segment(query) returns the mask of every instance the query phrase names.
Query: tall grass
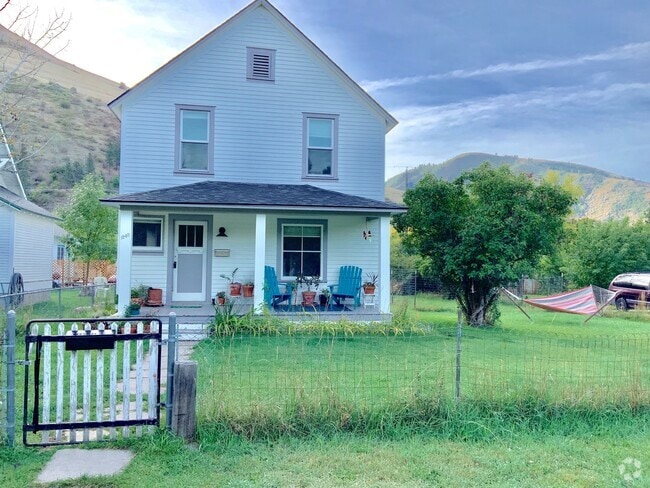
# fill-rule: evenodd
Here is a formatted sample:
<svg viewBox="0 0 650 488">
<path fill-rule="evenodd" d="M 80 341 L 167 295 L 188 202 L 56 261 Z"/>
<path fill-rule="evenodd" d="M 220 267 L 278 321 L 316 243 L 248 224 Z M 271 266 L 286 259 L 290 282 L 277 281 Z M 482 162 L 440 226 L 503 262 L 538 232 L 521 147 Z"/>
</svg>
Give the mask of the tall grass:
<svg viewBox="0 0 650 488">
<path fill-rule="evenodd" d="M 632 417 L 645 423 L 650 406 L 650 333 L 637 328 L 638 322 L 598 317 L 585 327 L 580 316 L 534 315 L 532 324 L 513 307 L 503 307 L 502 326 L 488 329 L 464 329 L 462 343 L 460 397 L 455 399 L 456 351 L 455 305 L 444 300 L 420 298 L 421 310 L 411 311 L 403 303 L 391 326 L 346 323 L 289 325 L 262 318 L 264 327 L 250 325 L 201 343 L 194 354 L 199 363 L 199 416 L 202 435 L 210 437 L 229 433 L 250 438 L 345 433 L 398 437 L 418 431 L 451 438 L 483 439 L 520 429 L 560 431 L 629 422 Z"/>
</svg>

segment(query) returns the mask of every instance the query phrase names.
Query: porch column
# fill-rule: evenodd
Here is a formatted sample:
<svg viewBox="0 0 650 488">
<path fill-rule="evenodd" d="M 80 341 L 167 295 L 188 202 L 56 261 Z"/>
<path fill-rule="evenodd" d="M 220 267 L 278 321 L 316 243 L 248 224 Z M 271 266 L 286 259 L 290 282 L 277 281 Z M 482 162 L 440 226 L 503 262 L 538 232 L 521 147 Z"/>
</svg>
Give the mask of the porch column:
<svg viewBox="0 0 650 488">
<path fill-rule="evenodd" d="M 130 302 L 131 276 L 132 246 L 132 236 L 133 212 L 120 209 L 118 217 L 118 233 L 117 278 L 116 291 L 118 295 L 118 312 L 123 313 L 126 307 Z"/>
<path fill-rule="evenodd" d="M 390 313 L 390 217 L 381 217 L 379 224 L 380 227 L 379 232 L 380 239 L 379 246 L 380 267 L 379 272 L 380 277 L 379 282 L 379 308 L 381 313 Z"/>
<path fill-rule="evenodd" d="M 255 313 L 260 314 L 262 309 L 258 306 L 264 302 L 264 270 L 265 260 L 266 238 L 266 214 L 257 214 L 256 217 L 255 242 L 254 275 L 254 303 Z"/>
</svg>

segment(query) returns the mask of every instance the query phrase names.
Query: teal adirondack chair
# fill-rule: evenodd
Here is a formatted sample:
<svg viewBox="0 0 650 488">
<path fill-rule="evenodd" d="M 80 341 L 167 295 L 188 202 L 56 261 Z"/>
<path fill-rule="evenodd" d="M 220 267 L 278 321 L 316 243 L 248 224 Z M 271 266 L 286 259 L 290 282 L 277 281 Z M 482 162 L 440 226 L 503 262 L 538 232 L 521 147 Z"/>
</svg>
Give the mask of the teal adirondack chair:
<svg viewBox="0 0 650 488">
<path fill-rule="evenodd" d="M 344 266 L 340 268 L 339 279 L 339 283 L 335 285 L 330 285 L 331 294 L 332 298 L 338 306 L 348 298 L 354 299 L 355 306 L 360 306 L 360 292 L 362 280 L 362 269 L 355 266 Z"/>
<path fill-rule="evenodd" d="M 265 266 L 265 273 L 264 296 L 267 307 L 272 308 L 284 302 L 287 302 L 287 306 L 290 306 L 292 294 L 292 287 L 285 285 L 286 289 L 283 294 L 280 290 L 280 286 L 277 279 L 276 273 L 274 268 L 270 266 Z"/>
</svg>

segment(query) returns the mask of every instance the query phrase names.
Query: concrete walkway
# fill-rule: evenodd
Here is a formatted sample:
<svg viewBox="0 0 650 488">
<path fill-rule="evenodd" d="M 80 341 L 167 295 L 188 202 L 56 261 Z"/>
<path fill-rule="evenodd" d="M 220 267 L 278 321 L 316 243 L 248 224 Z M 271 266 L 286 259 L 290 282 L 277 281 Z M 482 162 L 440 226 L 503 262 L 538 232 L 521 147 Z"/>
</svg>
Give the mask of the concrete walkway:
<svg viewBox="0 0 650 488">
<path fill-rule="evenodd" d="M 134 453 L 128 450 L 63 448 L 56 452 L 40 473 L 36 481 L 40 483 L 48 483 L 76 479 L 86 476 L 109 476 L 118 474 L 123 471 L 134 457 Z M 196 341 L 179 341 L 177 345 L 178 351 L 178 361 L 185 361 L 190 359 Z M 161 377 L 162 383 L 161 388 L 165 384 L 167 376 L 167 350 L 165 346 L 162 351 Z M 132 374 L 131 381 L 136 381 Z M 148 365 L 148 360 L 143 363 Z"/>
</svg>

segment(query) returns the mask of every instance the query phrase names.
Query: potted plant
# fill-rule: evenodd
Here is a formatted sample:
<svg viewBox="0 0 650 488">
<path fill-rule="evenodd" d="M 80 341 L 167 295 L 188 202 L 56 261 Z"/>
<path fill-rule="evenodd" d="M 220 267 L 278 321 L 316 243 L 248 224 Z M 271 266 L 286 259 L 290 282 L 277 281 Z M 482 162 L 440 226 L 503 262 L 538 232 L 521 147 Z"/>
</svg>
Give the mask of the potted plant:
<svg viewBox="0 0 650 488">
<path fill-rule="evenodd" d="M 244 297 L 252 297 L 253 295 L 254 287 L 254 283 L 251 281 L 246 281 L 248 282 L 244 282 L 242 286 L 243 294 Z"/>
<path fill-rule="evenodd" d="M 319 296 L 319 300 L 321 307 L 326 307 L 329 305 L 330 297 L 330 289 L 327 287 L 325 287 Z"/>
<path fill-rule="evenodd" d="M 320 276 L 318 275 L 309 276 L 301 274 L 297 276 L 297 284 L 304 284 L 308 290 L 302 292 L 302 305 L 305 306 L 313 306 L 313 305 L 320 281 Z M 314 290 L 310 289 L 313 285 Z"/>
<path fill-rule="evenodd" d="M 216 300 L 218 305 L 223 305 L 225 304 L 226 296 L 226 292 L 224 291 L 219 291 L 216 295 Z"/>
<path fill-rule="evenodd" d="M 369 295 L 374 295 L 377 282 L 378 282 L 378 274 L 374 273 L 367 273 L 367 279 L 362 285 L 364 292 L 364 294 Z"/>
<path fill-rule="evenodd" d="M 139 285 L 139 286 L 131 288 L 130 294 L 131 302 L 137 304 L 141 306 L 143 305 L 147 296 L 148 291 L 149 287 L 145 285 Z"/>
<path fill-rule="evenodd" d="M 231 296 L 240 296 L 242 287 L 241 283 L 235 280 L 235 276 L 239 268 L 235 268 L 232 272 L 230 276 L 225 274 L 219 275 L 226 280 L 229 284 L 229 292 Z"/>
<path fill-rule="evenodd" d="M 136 302 L 132 301 L 126 306 L 125 310 L 125 314 L 123 314 L 127 317 L 136 316 L 140 314 L 141 305 Z"/>
</svg>

